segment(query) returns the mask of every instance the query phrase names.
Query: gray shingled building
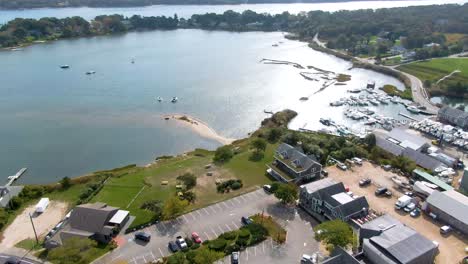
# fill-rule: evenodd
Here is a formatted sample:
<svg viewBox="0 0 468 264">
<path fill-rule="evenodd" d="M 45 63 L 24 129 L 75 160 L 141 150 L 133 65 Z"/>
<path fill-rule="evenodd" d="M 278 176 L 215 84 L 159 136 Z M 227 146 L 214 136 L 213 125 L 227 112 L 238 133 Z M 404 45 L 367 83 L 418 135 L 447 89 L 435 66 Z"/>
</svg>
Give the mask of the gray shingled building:
<svg viewBox="0 0 468 264">
<path fill-rule="evenodd" d="M 437 191 L 433 192 L 427 199 L 425 204 L 423 207 L 426 212 L 436 215 L 437 219 L 442 222 L 450 225 L 454 228 L 460 231 L 466 235 L 468 235 L 468 197 L 454 190 L 451 190 L 442 192 Z"/>
<path fill-rule="evenodd" d="M 19 194 L 23 188 L 23 186 L 0 186 L 0 207 L 3 208 L 8 207 L 11 199 Z"/>
<path fill-rule="evenodd" d="M 323 264 L 362 264 L 359 260 L 354 257 L 349 253 L 342 248 L 340 247 L 335 247 L 329 258 L 321 262 Z"/>
<path fill-rule="evenodd" d="M 424 264 L 433 263 L 437 250 L 437 246 L 431 241 L 412 229 L 403 224 L 389 215 L 383 215 L 362 225 L 360 230 L 359 236 L 365 257 L 371 262 L 377 264 Z"/>
<path fill-rule="evenodd" d="M 108 243 L 114 235 L 116 235 L 129 219 L 129 212 L 118 208 L 109 206 L 104 203 L 95 203 L 93 204 L 83 204 L 75 207 L 71 213 L 69 218 L 63 223 L 61 227 L 51 238 L 47 240 L 45 244 L 47 248 L 51 248 L 59 246 L 67 239 L 72 237 L 89 238 L 102 243 Z"/>
<path fill-rule="evenodd" d="M 277 149 L 274 156 L 275 160 L 269 167 L 267 171 L 271 176 L 283 182 L 290 182 L 294 181 L 297 182 L 301 180 L 310 180 L 315 179 L 320 177 L 321 170 L 322 168 L 321 164 L 305 154 L 301 150 L 283 142 Z"/>
<path fill-rule="evenodd" d="M 321 221 L 339 219 L 347 221 L 353 218 L 358 218 L 366 216 L 368 213 L 369 205 L 365 197 L 354 198 L 347 194 L 343 183 L 338 183 L 329 178 L 327 178 L 313 182 L 300 186 L 299 205 L 306 211 L 317 219 Z"/>
<path fill-rule="evenodd" d="M 439 120 L 459 127 L 464 129 L 468 129 L 468 113 L 464 111 L 447 106 L 444 106 L 439 110 L 438 115 Z"/>
</svg>

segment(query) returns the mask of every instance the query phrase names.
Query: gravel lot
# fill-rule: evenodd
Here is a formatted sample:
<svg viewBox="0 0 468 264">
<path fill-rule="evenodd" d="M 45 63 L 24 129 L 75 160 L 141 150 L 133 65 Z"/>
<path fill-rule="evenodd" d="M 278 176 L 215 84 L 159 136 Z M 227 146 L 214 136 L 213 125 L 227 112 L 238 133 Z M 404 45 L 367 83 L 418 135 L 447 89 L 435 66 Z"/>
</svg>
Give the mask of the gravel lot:
<svg viewBox="0 0 468 264">
<path fill-rule="evenodd" d="M 436 263 L 444 264 L 451 263 L 458 263 L 465 255 L 464 248 L 468 245 L 468 241 L 453 233 L 446 237 L 441 236 L 439 232 L 439 228 L 441 224 L 434 221 L 423 214 L 417 218 L 413 218 L 406 213 L 394 209 L 394 205 L 397 200 L 403 193 L 398 189 L 393 187 L 393 183 L 390 179 L 396 174 L 385 171 L 379 167 L 365 161 L 363 166 L 354 166 L 351 171 L 342 171 L 334 166 L 326 169 L 329 171 L 329 177 L 342 182 L 356 195 L 362 196 L 366 196 L 371 208 L 380 212 L 385 212 L 399 220 L 403 223 L 411 227 L 430 240 L 434 240 L 440 243 L 439 247 L 440 251 L 436 259 Z M 376 197 L 374 193 L 378 185 L 382 185 L 390 189 L 393 193 L 393 197 L 389 198 L 381 197 Z M 361 178 L 368 178 L 372 179 L 372 184 L 363 188 L 359 187 L 358 182 Z"/>
</svg>

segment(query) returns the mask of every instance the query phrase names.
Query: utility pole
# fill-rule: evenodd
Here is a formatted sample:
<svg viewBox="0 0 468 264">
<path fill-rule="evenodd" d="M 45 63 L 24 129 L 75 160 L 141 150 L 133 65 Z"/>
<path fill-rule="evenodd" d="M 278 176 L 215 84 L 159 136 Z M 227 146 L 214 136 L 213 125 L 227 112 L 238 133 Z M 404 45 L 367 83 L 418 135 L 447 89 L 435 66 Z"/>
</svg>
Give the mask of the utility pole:
<svg viewBox="0 0 468 264">
<path fill-rule="evenodd" d="M 35 237 L 36 241 L 36 244 L 39 244 L 38 238 L 35 227 L 33 221 L 31 213 L 29 213 L 30 220 L 31 222 Z"/>
</svg>

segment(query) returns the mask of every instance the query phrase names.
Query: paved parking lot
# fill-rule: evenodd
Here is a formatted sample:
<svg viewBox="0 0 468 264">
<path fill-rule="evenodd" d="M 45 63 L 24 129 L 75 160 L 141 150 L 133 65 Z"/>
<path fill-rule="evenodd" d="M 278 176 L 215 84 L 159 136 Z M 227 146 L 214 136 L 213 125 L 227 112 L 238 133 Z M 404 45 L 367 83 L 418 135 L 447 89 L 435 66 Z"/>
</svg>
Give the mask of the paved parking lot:
<svg viewBox="0 0 468 264">
<path fill-rule="evenodd" d="M 198 233 L 203 240 L 216 238 L 222 233 L 240 228 L 241 224 L 240 217 L 263 212 L 272 216 L 288 230 L 287 242 L 283 245 L 279 246 L 270 239 L 254 247 L 249 248 L 241 253 L 242 263 L 263 263 L 267 260 L 271 263 L 299 263 L 300 256 L 304 253 L 312 254 L 318 250 L 318 243 L 314 240 L 312 228 L 316 223 L 312 218 L 301 210 L 285 207 L 272 195 L 267 194 L 261 189 L 185 214 L 174 220 L 158 223 L 143 230 L 152 234 L 149 244 L 134 240 L 132 233 L 119 237 L 123 244 L 111 253 L 94 262 L 100 264 L 126 262 L 133 264 L 141 264 L 150 262 L 171 254 L 167 247 L 169 241 L 173 241 L 178 234 L 188 236 L 194 231 Z M 223 261 L 228 264 L 229 257 Z"/>
<path fill-rule="evenodd" d="M 391 179 L 395 174 L 389 171 L 385 171 L 378 166 L 365 162 L 362 167 L 358 166 L 353 167 L 353 171 L 342 171 L 335 167 L 328 167 L 329 177 L 337 181 L 342 181 L 344 185 L 349 187 L 352 192 L 356 195 L 365 196 L 368 201 L 371 208 L 377 211 L 387 213 L 398 220 L 414 229 L 427 238 L 439 242 L 439 253 L 436 257 L 435 263 L 445 264 L 446 263 L 458 263 L 465 255 L 465 247 L 468 243 L 466 239 L 454 233 L 446 237 L 439 234 L 439 229 L 442 224 L 434 221 L 423 214 L 417 218 L 412 218 L 408 213 L 394 208 L 395 203 L 400 196 L 404 194 L 401 190 L 394 188 Z M 386 186 L 393 192 L 393 196 L 389 198 L 383 197 L 376 197 L 374 193 L 378 185 Z M 374 184 L 363 188 L 359 186 L 358 181 L 363 178 L 370 178 Z"/>
</svg>

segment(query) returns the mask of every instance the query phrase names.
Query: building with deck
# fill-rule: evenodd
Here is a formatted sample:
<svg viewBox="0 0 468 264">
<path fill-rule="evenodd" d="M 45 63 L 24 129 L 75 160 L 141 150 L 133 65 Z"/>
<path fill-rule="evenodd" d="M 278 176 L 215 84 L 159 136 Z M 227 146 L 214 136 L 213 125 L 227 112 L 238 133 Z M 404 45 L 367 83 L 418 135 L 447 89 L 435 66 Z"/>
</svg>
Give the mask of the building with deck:
<svg viewBox="0 0 468 264">
<path fill-rule="evenodd" d="M 346 222 L 347 221 L 353 218 L 358 218 L 366 216 L 368 213 L 369 205 L 365 197 L 353 197 L 347 193 L 343 183 L 338 183 L 329 178 L 327 178 L 316 181 L 300 186 L 299 205 L 307 212 L 320 221 L 340 219 Z"/>
<path fill-rule="evenodd" d="M 308 156 L 302 152 L 302 150 L 285 143 L 282 143 L 276 150 L 273 163 L 268 166 L 267 173 L 276 179 L 283 182 L 291 182 L 308 181 L 319 178 L 322 169 L 322 165 L 316 161 L 315 161 L 313 157 Z"/>
</svg>

